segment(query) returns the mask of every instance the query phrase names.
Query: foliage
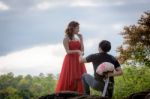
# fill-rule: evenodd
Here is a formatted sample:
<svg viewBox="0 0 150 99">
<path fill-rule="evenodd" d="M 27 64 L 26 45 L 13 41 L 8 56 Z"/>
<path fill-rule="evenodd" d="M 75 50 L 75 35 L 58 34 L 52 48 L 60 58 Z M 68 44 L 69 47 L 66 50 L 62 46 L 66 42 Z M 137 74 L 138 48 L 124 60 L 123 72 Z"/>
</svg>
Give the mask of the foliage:
<svg viewBox="0 0 150 99">
<path fill-rule="evenodd" d="M 49 74 L 45 76 L 44 74 L 40 74 L 39 76 L 29 76 L 31 75 L 23 76 L 21 75 L 14 77 L 13 73 L 9 73 L 0 76 L 0 99 L 37 99 L 38 97 L 53 93 L 54 93 L 54 88 L 56 84 L 56 80 L 54 76 L 51 74 Z M 146 66 L 137 66 L 139 67 L 129 65 L 125 65 L 123 69 L 124 73 L 123 76 L 115 77 L 115 88 L 114 92 L 113 99 L 124 99 L 122 98 L 130 95 L 130 94 L 148 89 L 150 89 L 150 68 Z M 94 95 L 100 95 L 101 93 L 92 89 L 91 90 L 91 94 Z"/>
<path fill-rule="evenodd" d="M 123 76 L 121 76 L 115 77 L 115 86 L 114 90 L 113 99 L 123 99 L 123 98 L 128 96 L 132 94 L 133 93 L 139 92 L 142 91 L 149 89 L 150 89 L 150 68 L 146 66 L 134 67 L 136 66 L 130 66 L 126 65 L 123 70 L 124 72 Z M 101 93 L 92 89 L 91 90 L 91 94 L 94 95 L 100 95 Z"/>
<path fill-rule="evenodd" d="M 56 83 L 55 77 L 51 74 L 47 74 L 46 76 L 43 74 L 42 73 L 38 76 L 33 76 L 29 75 L 23 76 L 21 75 L 14 77 L 14 74 L 12 73 L 7 73 L 9 74 L 0 75 L 0 99 L 36 99 L 41 96 L 44 95 L 49 94 L 54 92 L 55 83 Z"/>
<path fill-rule="evenodd" d="M 132 66 L 125 66 L 123 70 L 124 72 L 123 76 L 117 77 L 115 77 L 115 84 L 114 99 L 124 99 L 122 98 L 128 96 L 133 93 L 134 93 L 148 89 L 150 89 L 150 68 L 145 66 L 138 66 L 140 67 Z"/>
<path fill-rule="evenodd" d="M 124 40 L 123 44 L 120 47 L 119 46 L 117 51 L 120 53 L 118 57 L 119 61 L 122 63 L 126 62 L 127 60 L 131 60 L 136 61 L 133 63 L 143 64 L 147 66 L 150 66 L 150 11 L 148 11 L 144 13 L 138 21 L 138 24 L 136 25 L 125 26 L 123 32 L 121 32 L 122 37 L 123 36 Z"/>
</svg>

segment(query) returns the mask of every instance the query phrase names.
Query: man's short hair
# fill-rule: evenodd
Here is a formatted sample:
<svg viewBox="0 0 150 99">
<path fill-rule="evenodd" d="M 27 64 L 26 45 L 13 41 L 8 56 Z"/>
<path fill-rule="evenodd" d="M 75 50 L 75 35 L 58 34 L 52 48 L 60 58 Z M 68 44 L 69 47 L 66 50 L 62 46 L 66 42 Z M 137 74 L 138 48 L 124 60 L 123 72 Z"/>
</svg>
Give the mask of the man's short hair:
<svg viewBox="0 0 150 99">
<path fill-rule="evenodd" d="M 102 50 L 102 51 L 107 52 L 109 52 L 111 48 L 111 43 L 110 42 L 106 40 L 102 40 L 99 44 L 99 48 L 103 49 Z"/>
</svg>

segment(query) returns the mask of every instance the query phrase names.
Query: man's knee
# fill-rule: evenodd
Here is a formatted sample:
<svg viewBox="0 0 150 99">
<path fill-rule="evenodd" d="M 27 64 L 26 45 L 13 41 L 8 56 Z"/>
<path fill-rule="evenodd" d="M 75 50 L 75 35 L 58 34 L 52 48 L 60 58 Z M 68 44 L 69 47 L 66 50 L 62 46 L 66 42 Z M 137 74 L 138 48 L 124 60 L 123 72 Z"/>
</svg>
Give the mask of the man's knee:
<svg viewBox="0 0 150 99">
<path fill-rule="evenodd" d="M 81 76 L 83 77 L 88 75 L 90 74 L 85 73 Z"/>
<path fill-rule="evenodd" d="M 82 81 L 87 84 L 90 85 L 92 84 L 90 84 L 92 81 L 91 76 L 89 74 L 85 73 L 82 75 Z"/>
<path fill-rule="evenodd" d="M 86 79 L 89 74 L 85 73 L 82 75 L 82 79 Z"/>
</svg>

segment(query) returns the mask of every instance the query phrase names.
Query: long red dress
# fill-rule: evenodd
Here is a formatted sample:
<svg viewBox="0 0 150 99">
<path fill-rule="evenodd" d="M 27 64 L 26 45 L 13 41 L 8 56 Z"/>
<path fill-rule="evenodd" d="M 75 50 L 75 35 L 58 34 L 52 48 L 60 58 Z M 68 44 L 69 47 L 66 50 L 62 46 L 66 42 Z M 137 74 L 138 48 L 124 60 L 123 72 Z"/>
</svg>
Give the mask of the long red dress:
<svg viewBox="0 0 150 99">
<path fill-rule="evenodd" d="M 79 54 L 75 53 L 73 54 L 67 54 L 64 59 L 64 62 L 63 63 L 61 72 L 59 78 L 56 88 L 55 92 L 58 93 L 56 92 L 65 91 L 75 91 L 82 94 L 83 92 L 83 86 L 81 78 L 83 73 L 86 73 L 86 69 L 84 64 L 79 63 Z M 81 49 L 81 45 L 79 41 L 75 40 L 71 40 L 70 42 L 69 40 L 69 49 L 72 50 L 79 50 Z"/>
</svg>

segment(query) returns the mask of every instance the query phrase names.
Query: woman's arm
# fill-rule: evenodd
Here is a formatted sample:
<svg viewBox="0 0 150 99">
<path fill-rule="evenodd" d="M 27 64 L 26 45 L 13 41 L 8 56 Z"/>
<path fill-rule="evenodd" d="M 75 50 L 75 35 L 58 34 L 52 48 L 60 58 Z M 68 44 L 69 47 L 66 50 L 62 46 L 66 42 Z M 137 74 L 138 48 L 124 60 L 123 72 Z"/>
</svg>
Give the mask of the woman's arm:
<svg viewBox="0 0 150 99">
<path fill-rule="evenodd" d="M 68 46 L 69 40 L 69 38 L 65 37 L 63 41 L 63 44 L 67 54 L 79 53 L 80 55 L 81 51 L 79 50 L 69 50 L 69 44 Z"/>
<path fill-rule="evenodd" d="M 82 34 L 77 34 L 78 38 L 79 37 L 81 45 L 81 51 L 84 52 L 84 49 L 83 38 Z"/>
</svg>

